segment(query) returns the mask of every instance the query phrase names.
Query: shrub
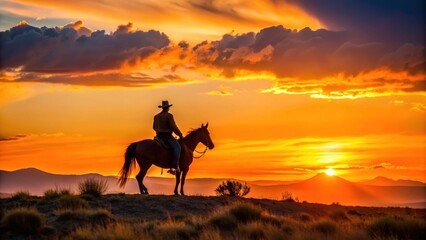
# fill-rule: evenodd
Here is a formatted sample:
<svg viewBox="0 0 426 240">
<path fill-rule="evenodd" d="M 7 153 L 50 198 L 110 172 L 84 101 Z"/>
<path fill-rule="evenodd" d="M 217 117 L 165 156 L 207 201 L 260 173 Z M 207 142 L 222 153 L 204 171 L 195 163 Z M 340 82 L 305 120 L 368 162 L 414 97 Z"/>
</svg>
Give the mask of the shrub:
<svg viewBox="0 0 426 240">
<path fill-rule="evenodd" d="M 288 202 L 299 202 L 299 200 L 296 196 L 295 198 L 292 193 L 288 191 L 284 191 L 286 192 L 282 193 L 282 200 Z"/>
<path fill-rule="evenodd" d="M 61 196 L 57 204 L 57 208 L 60 209 L 67 209 L 74 210 L 86 208 L 90 205 L 89 204 L 86 200 L 80 198 L 80 197 L 73 195 L 65 195 Z"/>
<path fill-rule="evenodd" d="M 38 234 L 40 230 L 44 225 L 45 220 L 41 213 L 40 213 L 35 209 L 18 208 L 10 211 L 6 213 L 2 220 L 2 225 L 7 229 L 11 231 L 16 233 L 29 234 Z"/>
<path fill-rule="evenodd" d="M 233 216 L 239 221 L 244 223 L 260 219 L 261 218 L 262 210 L 254 205 L 242 203 L 233 206 L 230 208 L 229 213 Z"/>
<path fill-rule="evenodd" d="M 312 229 L 324 235 L 328 235 L 326 236 L 332 235 L 336 233 L 338 228 L 337 228 L 336 224 L 330 221 L 321 221 L 316 223 L 315 223 L 312 225 Z"/>
<path fill-rule="evenodd" d="M 79 190 L 81 195 L 87 195 L 95 197 L 99 197 L 105 193 L 108 189 L 108 185 L 106 180 L 102 180 L 93 178 L 88 178 L 84 180 L 85 181 L 79 183 Z"/>
<path fill-rule="evenodd" d="M 17 192 L 16 192 L 11 196 L 12 200 L 27 200 L 31 198 L 31 196 L 29 192 L 30 191 L 19 191 Z"/>
<path fill-rule="evenodd" d="M 374 221 L 369 225 L 367 226 L 367 230 L 368 234 L 372 237 L 385 238 L 410 239 L 424 239 L 424 234 L 426 231 L 426 222 L 416 219 L 393 218 L 391 217 L 383 217 Z"/>
<path fill-rule="evenodd" d="M 245 183 L 244 185 L 237 181 L 234 181 L 229 180 L 222 182 L 215 190 L 216 194 L 220 196 L 242 197 L 246 195 L 250 192 L 250 187 Z"/>
</svg>

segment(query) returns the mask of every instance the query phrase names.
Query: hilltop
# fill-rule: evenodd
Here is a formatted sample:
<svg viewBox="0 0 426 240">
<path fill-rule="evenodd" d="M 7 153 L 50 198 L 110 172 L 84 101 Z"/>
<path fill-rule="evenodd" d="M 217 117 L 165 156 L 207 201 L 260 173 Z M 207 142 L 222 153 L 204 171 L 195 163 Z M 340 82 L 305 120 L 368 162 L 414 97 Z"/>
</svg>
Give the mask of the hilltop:
<svg viewBox="0 0 426 240">
<path fill-rule="evenodd" d="M 375 206 L 403 206 L 421 208 L 426 208 L 426 185 L 420 182 L 386 179 L 380 178 L 359 183 L 349 181 L 337 176 L 331 176 L 321 173 L 305 180 L 296 182 L 264 181 L 246 181 L 252 189 L 247 197 L 281 200 L 284 193 L 288 192 L 301 201 L 305 201 L 328 204 L 335 203 L 346 205 Z M 53 174 L 32 168 L 13 171 L 0 171 L 0 196 L 9 196 L 15 192 L 24 190 L 40 197 L 46 190 L 58 187 L 67 188 L 75 192 L 80 181 L 89 178 L 103 179 L 109 184 L 109 193 L 119 193 L 134 194 L 139 192 L 135 179 L 130 179 L 125 188 L 121 190 L 117 185 L 117 178 L 113 176 L 103 176 L 98 174 L 68 175 Z M 185 192 L 190 195 L 215 196 L 214 190 L 224 179 L 201 178 L 203 179 L 187 179 L 185 186 Z M 152 194 L 172 194 L 175 182 L 174 178 L 146 177 L 144 182 Z"/>
<path fill-rule="evenodd" d="M 335 204 L 329 205 L 290 201 L 279 201 L 266 199 L 221 197 L 146 195 L 108 194 L 97 198 L 72 195 L 60 196 L 56 198 L 24 196 L 0 199 L 0 217 L 3 217 L 3 226 L 7 215 L 16 210 L 23 212 L 33 211 L 45 220 L 40 230 L 31 232 L 32 239 L 115 239 L 119 237 L 123 239 L 275 239 L 376 239 L 391 239 L 391 235 L 380 227 L 381 222 L 389 222 L 391 228 L 395 228 L 396 232 L 391 232 L 401 239 L 420 239 L 426 228 L 425 221 L 426 209 L 367 207 L 352 207 Z M 0 238 L 27 239 L 29 235 L 13 232 L 13 228 L 3 227 Z"/>
</svg>

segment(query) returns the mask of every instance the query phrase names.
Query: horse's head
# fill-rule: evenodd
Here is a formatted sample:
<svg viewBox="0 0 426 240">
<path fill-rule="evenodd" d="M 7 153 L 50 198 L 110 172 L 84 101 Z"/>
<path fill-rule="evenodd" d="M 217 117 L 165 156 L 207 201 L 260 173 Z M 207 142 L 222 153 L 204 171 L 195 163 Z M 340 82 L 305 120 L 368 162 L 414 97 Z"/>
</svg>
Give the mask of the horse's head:
<svg viewBox="0 0 426 240">
<path fill-rule="evenodd" d="M 205 126 L 203 123 L 200 129 L 200 142 L 202 143 L 210 149 L 210 150 L 214 148 L 214 145 L 211 139 L 210 134 L 207 128 L 208 128 L 208 122 Z"/>
</svg>

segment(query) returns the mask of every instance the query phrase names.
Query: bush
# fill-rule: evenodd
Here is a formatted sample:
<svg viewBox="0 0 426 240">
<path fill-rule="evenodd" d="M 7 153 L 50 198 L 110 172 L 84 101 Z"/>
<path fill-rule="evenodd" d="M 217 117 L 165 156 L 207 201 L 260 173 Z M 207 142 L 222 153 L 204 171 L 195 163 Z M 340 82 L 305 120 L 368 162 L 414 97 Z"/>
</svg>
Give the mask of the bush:
<svg viewBox="0 0 426 240">
<path fill-rule="evenodd" d="M 288 191 L 284 191 L 286 192 L 282 193 L 282 200 L 288 202 L 299 202 L 299 201 L 298 197 L 294 197 L 292 193 Z"/>
<path fill-rule="evenodd" d="M 368 234 L 372 237 L 385 238 L 410 239 L 424 239 L 424 234 L 426 231 L 426 223 L 423 221 L 415 219 L 408 219 L 387 217 L 383 217 L 376 220 L 367 226 L 367 230 Z"/>
<path fill-rule="evenodd" d="M 17 208 L 19 209 L 14 209 L 6 213 L 2 220 L 2 226 L 11 231 L 15 233 L 28 234 L 38 234 L 40 230 L 44 225 L 45 221 L 43 215 L 35 209 Z"/>
<path fill-rule="evenodd" d="M 233 216 L 239 221 L 245 223 L 256 220 L 260 219 L 262 214 L 262 210 L 254 205 L 242 203 L 233 206 L 230 208 L 229 213 Z"/>
<path fill-rule="evenodd" d="M 57 204 L 57 208 L 60 209 L 67 209 L 74 210 L 86 208 L 90 205 L 89 204 L 86 200 L 80 198 L 80 197 L 72 195 L 65 195 L 61 196 Z"/>
<path fill-rule="evenodd" d="M 16 192 L 11 196 L 12 200 L 27 200 L 31 198 L 31 196 L 29 192 L 30 191 L 19 191 L 17 192 Z"/>
<path fill-rule="evenodd" d="M 242 197 L 246 195 L 250 192 L 250 187 L 245 183 L 244 185 L 237 181 L 234 181 L 229 180 L 222 182 L 215 190 L 216 194 L 222 196 Z"/>
<path fill-rule="evenodd" d="M 108 185 L 106 180 L 102 180 L 93 178 L 88 178 L 81 182 L 79 184 L 79 190 L 81 195 L 87 195 L 95 197 L 99 197 L 103 195 L 108 189 Z"/>
</svg>

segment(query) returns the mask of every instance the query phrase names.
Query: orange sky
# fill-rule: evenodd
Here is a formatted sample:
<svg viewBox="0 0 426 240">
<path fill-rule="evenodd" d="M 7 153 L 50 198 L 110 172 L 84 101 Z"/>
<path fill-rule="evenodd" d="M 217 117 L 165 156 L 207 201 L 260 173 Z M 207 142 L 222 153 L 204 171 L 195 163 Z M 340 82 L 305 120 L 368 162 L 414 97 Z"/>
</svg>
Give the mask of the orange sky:
<svg viewBox="0 0 426 240">
<path fill-rule="evenodd" d="M 255 180 L 286 180 L 305 179 L 330 167 L 347 180 L 359 180 L 382 176 L 398 179 L 412 179 L 426 182 L 426 98 L 423 44 L 411 39 L 372 39 L 362 37 L 354 19 L 346 19 L 346 28 L 334 25 L 331 19 L 296 1 L 283 1 L 279 5 L 268 1 L 167 1 L 161 4 L 157 1 L 136 2 L 98 1 L 16 1 L 8 0 L 0 8 L 5 23 L 19 18 L 13 25 L 1 26 L 3 32 L 23 30 L 19 38 L 11 35 L 2 43 L 4 49 L 0 80 L 0 169 L 9 170 L 32 167 L 55 173 L 77 174 L 95 172 L 106 175 L 117 175 L 123 163 L 123 153 L 129 143 L 154 136 L 152 120 L 162 100 L 168 99 L 174 106 L 170 109 L 183 133 L 207 123 L 216 147 L 202 158 L 195 160 L 188 175 L 189 178 L 210 177 Z M 29 29 L 30 25 L 38 29 L 45 25 L 57 33 Z M 160 176 L 160 169 L 152 167 L 148 176 Z M 27 21 L 12 30 L 22 20 Z M 37 31 L 45 33 L 37 38 Z"/>
</svg>

